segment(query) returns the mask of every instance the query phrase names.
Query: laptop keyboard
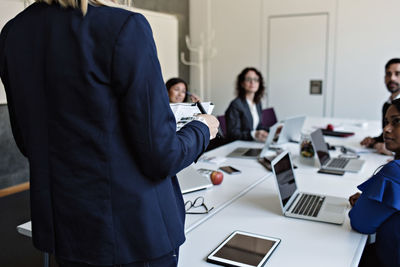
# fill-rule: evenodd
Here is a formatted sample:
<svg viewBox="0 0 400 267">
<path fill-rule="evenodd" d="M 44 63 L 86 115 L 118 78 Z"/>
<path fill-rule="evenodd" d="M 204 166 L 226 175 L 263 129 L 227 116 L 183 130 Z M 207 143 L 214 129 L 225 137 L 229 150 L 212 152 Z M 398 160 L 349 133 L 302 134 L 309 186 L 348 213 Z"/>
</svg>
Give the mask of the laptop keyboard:
<svg viewBox="0 0 400 267">
<path fill-rule="evenodd" d="M 347 164 L 350 160 L 347 158 L 333 158 L 329 163 L 327 166 L 328 167 L 334 168 L 338 168 L 343 169 Z"/>
<path fill-rule="evenodd" d="M 300 215 L 310 216 L 313 217 L 317 217 L 320 210 L 325 199 L 325 197 L 323 197 L 315 195 L 302 194 L 301 198 L 300 198 L 292 212 L 292 213 Z"/>
</svg>

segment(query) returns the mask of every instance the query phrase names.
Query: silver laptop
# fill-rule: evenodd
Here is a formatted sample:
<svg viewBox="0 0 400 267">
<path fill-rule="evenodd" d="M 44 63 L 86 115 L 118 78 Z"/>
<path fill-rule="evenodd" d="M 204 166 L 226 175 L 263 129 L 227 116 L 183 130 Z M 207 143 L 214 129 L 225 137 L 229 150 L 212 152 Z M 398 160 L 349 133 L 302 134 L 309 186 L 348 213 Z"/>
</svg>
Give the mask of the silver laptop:
<svg viewBox="0 0 400 267">
<path fill-rule="evenodd" d="M 269 129 L 269 133 L 265 142 L 263 148 L 259 148 L 239 147 L 237 148 L 226 156 L 229 157 L 251 158 L 253 158 L 263 157 L 274 154 L 277 148 L 270 147 L 273 142 L 275 135 L 276 137 L 276 132 L 280 124 L 276 123 Z"/>
<path fill-rule="evenodd" d="M 191 165 L 180 171 L 177 175 L 178 180 L 181 190 L 182 194 L 183 194 L 200 190 L 208 188 L 212 186 L 212 184 L 210 180 L 206 177 L 198 173 L 196 169 Z"/>
<path fill-rule="evenodd" d="M 339 170 L 343 171 L 356 172 L 360 171 L 365 161 L 360 159 L 338 158 L 332 158 L 330 157 L 328 148 L 323 136 L 321 129 L 317 129 L 310 135 L 313 147 L 316 152 L 317 157 L 320 164 L 321 168 L 325 169 L 334 170 Z"/>
<path fill-rule="evenodd" d="M 306 117 L 304 116 L 294 116 L 296 117 L 291 117 L 284 120 L 283 125 L 283 127 L 279 135 L 279 137 L 276 143 L 277 145 L 286 143 L 291 142 L 298 142 L 300 141 L 301 131 Z"/>
<path fill-rule="evenodd" d="M 288 217 L 292 217 L 297 218 L 331 223 L 338 224 L 342 224 L 345 219 L 345 213 L 348 203 L 347 199 L 329 196 L 304 193 L 298 191 L 294 171 L 289 153 L 286 150 L 276 157 L 272 162 L 272 168 L 278 188 L 278 193 L 283 214 Z"/>
</svg>

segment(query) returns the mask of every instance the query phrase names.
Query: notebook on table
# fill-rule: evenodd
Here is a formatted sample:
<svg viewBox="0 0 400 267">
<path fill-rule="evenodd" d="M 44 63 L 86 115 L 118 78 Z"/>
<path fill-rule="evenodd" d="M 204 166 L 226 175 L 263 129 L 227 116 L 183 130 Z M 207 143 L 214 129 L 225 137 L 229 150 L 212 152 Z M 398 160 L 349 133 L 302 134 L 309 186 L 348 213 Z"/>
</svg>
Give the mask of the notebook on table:
<svg viewBox="0 0 400 267">
<path fill-rule="evenodd" d="M 297 185 L 292 163 L 289 153 L 286 150 L 276 157 L 272 162 L 272 168 L 278 189 L 278 194 L 282 210 L 284 216 L 309 220 L 325 222 L 336 224 L 342 224 L 345 219 L 345 213 L 348 203 L 347 199 L 319 194 L 314 194 L 299 192 Z"/>
<path fill-rule="evenodd" d="M 206 177 L 198 173 L 196 169 L 191 165 L 180 171 L 177 175 L 178 180 L 181 190 L 182 194 L 183 194 L 200 190 L 208 188 L 212 186 L 212 184 L 210 180 Z"/>
<path fill-rule="evenodd" d="M 321 129 L 318 129 L 313 132 L 310 135 L 313 147 L 318 159 L 319 165 L 320 163 L 321 168 L 331 170 L 340 170 L 352 172 L 356 172 L 360 171 L 362 167 L 365 162 L 366 161 L 358 159 L 340 158 L 331 158 L 329 152 L 328 148 L 325 142 Z"/>
<path fill-rule="evenodd" d="M 321 129 L 321 130 L 323 134 L 324 135 L 328 136 L 341 137 L 347 137 L 352 136 L 356 133 L 352 132 L 337 131 L 333 131 L 325 129 Z"/>
</svg>

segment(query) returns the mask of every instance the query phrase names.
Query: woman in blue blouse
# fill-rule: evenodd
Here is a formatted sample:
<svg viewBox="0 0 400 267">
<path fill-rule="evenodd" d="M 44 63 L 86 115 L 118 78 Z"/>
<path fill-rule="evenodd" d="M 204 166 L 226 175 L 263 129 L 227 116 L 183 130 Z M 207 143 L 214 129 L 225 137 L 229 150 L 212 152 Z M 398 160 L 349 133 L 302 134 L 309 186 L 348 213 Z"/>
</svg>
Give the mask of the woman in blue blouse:
<svg viewBox="0 0 400 267">
<path fill-rule="evenodd" d="M 363 194 L 358 193 L 350 197 L 350 203 L 354 206 L 349 214 L 352 228 L 359 232 L 366 234 L 371 234 L 376 232 L 376 243 L 366 246 L 360 266 L 400 266 L 400 163 L 400 99 L 396 99 L 388 109 L 385 116 L 385 126 L 383 130 L 384 141 L 387 149 L 395 153 L 395 159 L 385 165 L 367 181 L 357 187 Z"/>
</svg>

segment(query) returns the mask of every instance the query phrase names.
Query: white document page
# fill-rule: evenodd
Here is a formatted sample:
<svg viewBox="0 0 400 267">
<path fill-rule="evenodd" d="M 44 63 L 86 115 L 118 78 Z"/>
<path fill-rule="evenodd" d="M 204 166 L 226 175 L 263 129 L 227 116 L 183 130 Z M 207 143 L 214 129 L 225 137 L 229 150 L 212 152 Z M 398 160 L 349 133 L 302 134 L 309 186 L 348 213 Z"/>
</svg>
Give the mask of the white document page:
<svg viewBox="0 0 400 267">
<path fill-rule="evenodd" d="M 177 127 L 176 131 L 178 131 L 186 124 L 193 120 L 195 116 L 201 114 L 201 113 L 196 103 L 171 103 L 170 106 L 174 114 L 177 123 Z M 201 103 L 207 114 L 211 114 L 214 108 L 214 104 L 210 102 L 203 102 Z"/>
</svg>

